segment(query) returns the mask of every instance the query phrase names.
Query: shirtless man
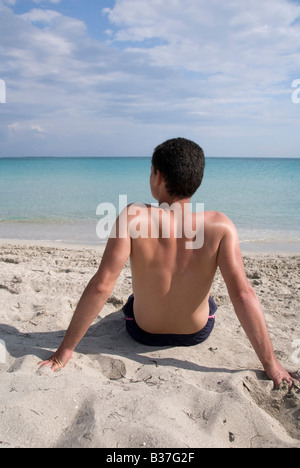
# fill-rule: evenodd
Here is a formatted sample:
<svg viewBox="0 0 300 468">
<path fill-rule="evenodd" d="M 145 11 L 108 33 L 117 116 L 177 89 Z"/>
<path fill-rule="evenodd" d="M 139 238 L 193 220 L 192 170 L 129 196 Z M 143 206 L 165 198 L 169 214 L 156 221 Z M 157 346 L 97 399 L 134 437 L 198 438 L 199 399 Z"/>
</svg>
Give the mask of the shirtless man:
<svg viewBox="0 0 300 468">
<path fill-rule="evenodd" d="M 185 209 L 189 204 L 192 196 L 200 186 L 203 178 L 205 163 L 203 151 L 198 145 L 186 139 L 178 138 L 164 143 L 155 150 L 152 161 L 150 183 L 152 194 L 159 204 L 157 208 L 141 205 L 139 211 L 136 205 L 128 206 L 116 221 L 115 235 L 110 237 L 99 269 L 84 291 L 61 346 L 49 360 L 40 363 L 41 367 L 49 366 L 54 372 L 65 366 L 72 357 L 74 350 L 106 303 L 126 262 L 130 257 L 133 282 L 133 294 L 124 308 L 127 330 L 135 340 L 151 346 L 191 346 L 202 342 L 207 339 L 214 326 L 214 315 L 217 308 L 210 296 L 213 281 L 218 266 L 223 276 L 236 314 L 268 376 L 277 387 L 284 381 L 292 386 L 294 379 L 276 359 L 260 303 L 246 276 L 239 244 L 238 234 L 234 225 L 225 215 L 217 212 L 204 212 L 204 244 L 193 248 L 187 248 L 189 239 L 183 231 L 179 237 L 177 227 L 189 222 L 196 233 L 200 216 Z M 167 211 L 172 222 L 167 236 L 163 235 L 163 216 Z M 146 227 L 146 235 L 132 235 L 131 228 L 133 224 L 137 227 L 137 215 L 140 231 Z M 175 203 L 178 209 L 167 209 Z"/>
</svg>

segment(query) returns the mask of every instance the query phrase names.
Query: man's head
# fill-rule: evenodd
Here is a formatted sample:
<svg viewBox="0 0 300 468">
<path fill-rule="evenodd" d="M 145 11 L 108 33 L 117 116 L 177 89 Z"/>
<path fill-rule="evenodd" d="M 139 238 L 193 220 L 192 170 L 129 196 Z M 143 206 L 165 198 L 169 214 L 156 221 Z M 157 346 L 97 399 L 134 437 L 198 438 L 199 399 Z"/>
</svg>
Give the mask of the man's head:
<svg viewBox="0 0 300 468">
<path fill-rule="evenodd" d="M 162 173 L 165 183 L 167 192 L 171 196 L 181 199 L 191 198 L 200 186 L 202 182 L 205 168 L 205 159 L 203 151 L 197 144 L 189 140 L 182 138 L 176 138 L 165 142 L 156 148 L 153 155 L 152 164 L 156 174 L 158 170 Z"/>
</svg>

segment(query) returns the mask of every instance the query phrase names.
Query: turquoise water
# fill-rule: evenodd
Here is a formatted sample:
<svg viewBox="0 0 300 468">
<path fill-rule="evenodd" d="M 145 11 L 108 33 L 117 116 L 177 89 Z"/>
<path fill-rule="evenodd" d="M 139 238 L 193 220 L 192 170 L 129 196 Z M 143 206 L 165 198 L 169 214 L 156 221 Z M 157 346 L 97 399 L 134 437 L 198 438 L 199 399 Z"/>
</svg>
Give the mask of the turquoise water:
<svg viewBox="0 0 300 468">
<path fill-rule="evenodd" d="M 149 179 L 151 163 L 151 158 L 16 158 L 10 159 L 2 158 L 0 162 L 0 238 L 13 239 L 45 240 L 84 243 L 101 243 L 96 234 L 96 228 L 99 218 L 95 213 L 99 203 L 108 202 L 118 207 L 120 195 L 127 195 L 128 203 L 135 202 L 154 203 L 149 187 Z M 261 244 L 268 246 L 284 245 L 298 251 L 300 242 L 300 159 L 258 159 L 208 158 L 203 185 L 194 197 L 192 201 L 205 203 L 205 209 L 225 212 L 236 223 L 243 246 L 251 246 Z"/>
</svg>

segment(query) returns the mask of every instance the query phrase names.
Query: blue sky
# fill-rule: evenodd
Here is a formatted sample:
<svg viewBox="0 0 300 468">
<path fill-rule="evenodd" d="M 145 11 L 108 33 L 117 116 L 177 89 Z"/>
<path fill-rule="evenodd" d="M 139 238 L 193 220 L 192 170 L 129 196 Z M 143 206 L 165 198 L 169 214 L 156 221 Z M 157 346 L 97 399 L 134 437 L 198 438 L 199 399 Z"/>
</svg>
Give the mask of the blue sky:
<svg viewBox="0 0 300 468">
<path fill-rule="evenodd" d="M 149 156 L 156 145 L 168 138 L 181 136 L 193 139 L 203 147 L 207 156 L 260 157 L 300 157 L 300 105 L 292 102 L 292 82 L 300 78 L 300 1 L 289 0 L 179 0 L 0 0 L 0 78 L 6 82 L 6 104 L 0 104 L 0 157 L 25 156 Z"/>
</svg>

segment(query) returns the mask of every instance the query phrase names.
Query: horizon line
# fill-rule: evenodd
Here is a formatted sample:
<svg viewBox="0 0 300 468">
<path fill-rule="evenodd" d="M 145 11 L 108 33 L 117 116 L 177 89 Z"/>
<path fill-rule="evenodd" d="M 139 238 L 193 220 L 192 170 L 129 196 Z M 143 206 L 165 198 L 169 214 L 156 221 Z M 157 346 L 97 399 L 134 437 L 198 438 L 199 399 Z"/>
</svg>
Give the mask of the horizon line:
<svg viewBox="0 0 300 468">
<path fill-rule="evenodd" d="M 123 156 L 117 155 L 115 156 L 0 156 L 0 160 L 7 159 L 124 159 L 128 158 L 135 159 L 148 159 L 153 157 L 151 156 Z M 209 156 L 205 155 L 205 159 L 287 159 L 300 159 L 300 156 Z"/>
</svg>

